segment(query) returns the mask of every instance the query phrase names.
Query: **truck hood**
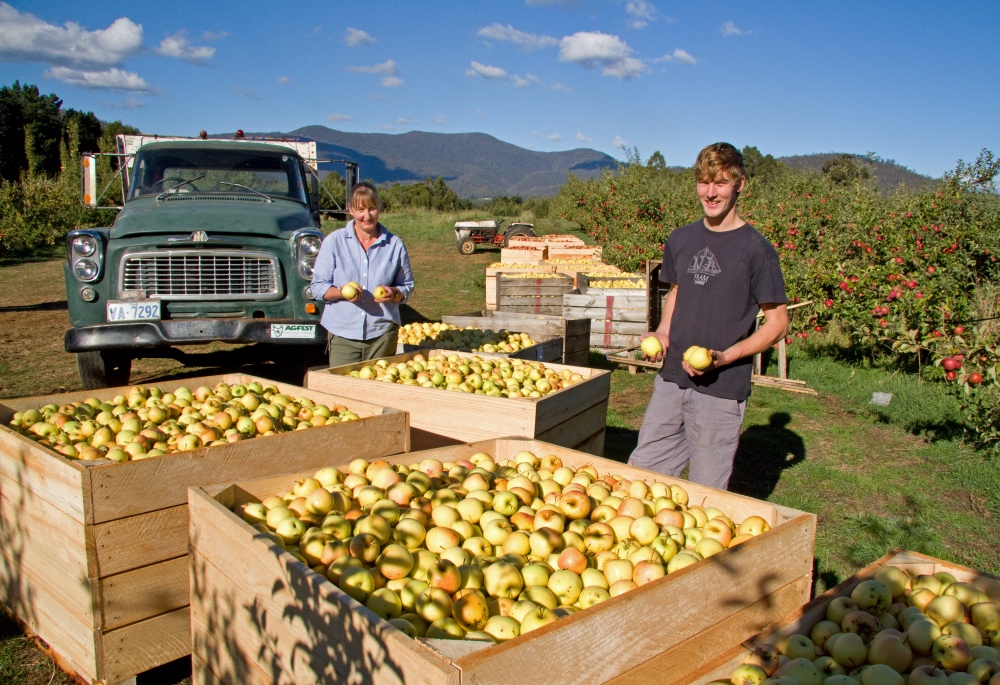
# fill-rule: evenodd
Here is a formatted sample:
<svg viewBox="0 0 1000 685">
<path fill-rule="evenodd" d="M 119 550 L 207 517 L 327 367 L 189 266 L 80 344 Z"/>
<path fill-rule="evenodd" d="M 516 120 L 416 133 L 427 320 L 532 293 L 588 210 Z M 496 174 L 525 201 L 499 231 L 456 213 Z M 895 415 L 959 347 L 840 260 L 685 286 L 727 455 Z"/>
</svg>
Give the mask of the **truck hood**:
<svg viewBox="0 0 1000 685">
<path fill-rule="evenodd" d="M 190 194 L 181 199 L 174 198 L 158 202 L 152 198 L 143 198 L 130 201 L 118 215 L 111 229 L 110 237 L 114 239 L 140 235 L 189 234 L 195 231 L 204 231 L 208 233 L 271 235 L 284 240 L 291 231 L 316 225 L 307 207 L 295 201 L 278 199 L 271 203 L 255 198 L 224 198 L 217 196 L 207 197 Z"/>
</svg>

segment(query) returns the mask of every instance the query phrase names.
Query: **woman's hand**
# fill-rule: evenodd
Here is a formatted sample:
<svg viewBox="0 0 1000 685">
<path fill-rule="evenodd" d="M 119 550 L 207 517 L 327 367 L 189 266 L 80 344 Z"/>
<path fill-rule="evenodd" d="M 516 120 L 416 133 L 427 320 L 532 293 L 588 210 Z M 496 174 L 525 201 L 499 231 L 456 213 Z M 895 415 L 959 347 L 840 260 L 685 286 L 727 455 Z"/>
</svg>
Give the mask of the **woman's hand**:
<svg viewBox="0 0 1000 685">
<path fill-rule="evenodd" d="M 403 299 L 401 291 L 397 288 L 391 286 L 381 285 L 376 287 L 373 292 L 374 302 L 379 303 L 398 302 Z"/>
</svg>

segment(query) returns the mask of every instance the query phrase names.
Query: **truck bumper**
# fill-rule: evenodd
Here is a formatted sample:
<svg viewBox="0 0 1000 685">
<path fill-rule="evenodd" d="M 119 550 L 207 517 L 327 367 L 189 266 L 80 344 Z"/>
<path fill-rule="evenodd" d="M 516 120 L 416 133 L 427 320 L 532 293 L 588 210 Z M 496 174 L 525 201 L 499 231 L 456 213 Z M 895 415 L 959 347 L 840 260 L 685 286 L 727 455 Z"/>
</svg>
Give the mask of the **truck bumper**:
<svg viewBox="0 0 1000 685">
<path fill-rule="evenodd" d="M 286 345 L 321 345 L 326 343 L 327 333 L 317 321 L 242 319 L 203 319 L 147 321 L 87 326 L 70 329 L 65 335 L 65 350 L 72 353 L 105 350 L 121 350 L 203 344 L 218 342 L 235 344 L 266 343 Z"/>
</svg>

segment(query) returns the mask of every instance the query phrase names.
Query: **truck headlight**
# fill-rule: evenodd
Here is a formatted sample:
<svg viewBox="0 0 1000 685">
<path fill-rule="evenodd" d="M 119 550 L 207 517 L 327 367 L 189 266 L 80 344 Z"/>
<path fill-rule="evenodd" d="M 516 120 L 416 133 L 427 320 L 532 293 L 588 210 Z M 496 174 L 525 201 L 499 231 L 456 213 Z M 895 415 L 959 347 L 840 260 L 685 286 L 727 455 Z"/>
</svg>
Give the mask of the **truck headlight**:
<svg viewBox="0 0 1000 685">
<path fill-rule="evenodd" d="M 71 241 L 71 249 L 74 254 L 83 257 L 89 257 L 97 251 L 98 244 L 96 238 L 89 234 L 76 234 Z"/>
<path fill-rule="evenodd" d="M 305 278 L 311 280 L 314 272 L 315 258 L 305 258 L 300 261 L 298 269 L 301 275 Z"/>
<path fill-rule="evenodd" d="M 99 272 L 99 268 L 96 262 L 90 259 L 83 258 L 75 261 L 73 265 L 73 270 L 76 277 L 82 281 L 90 281 L 95 279 Z"/>
<path fill-rule="evenodd" d="M 300 240 L 299 247 L 300 254 L 311 257 L 315 257 L 319 252 L 322 240 L 318 236 L 312 235 L 306 235 Z"/>
<path fill-rule="evenodd" d="M 294 240 L 297 271 L 302 278 L 311 280 L 314 271 L 316 259 L 321 247 L 323 238 L 322 234 L 313 229 L 307 229 L 295 236 Z"/>
</svg>

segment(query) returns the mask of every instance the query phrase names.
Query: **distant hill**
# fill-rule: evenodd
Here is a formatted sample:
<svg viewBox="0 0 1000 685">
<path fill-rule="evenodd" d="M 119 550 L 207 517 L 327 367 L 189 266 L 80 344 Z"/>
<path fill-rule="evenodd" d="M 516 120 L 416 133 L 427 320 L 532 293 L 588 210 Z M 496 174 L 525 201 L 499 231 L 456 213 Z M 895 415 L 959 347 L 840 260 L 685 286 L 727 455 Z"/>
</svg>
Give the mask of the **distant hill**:
<svg viewBox="0 0 1000 685">
<path fill-rule="evenodd" d="M 408 183 L 441 176 L 452 190 L 464 199 L 504 196 L 542 197 L 555 195 L 571 173 L 582 178 L 588 178 L 615 168 L 615 158 L 591 149 L 578 149 L 560 152 L 540 152 L 528 150 L 481 133 L 444 134 L 421 132 L 398 134 L 352 133 L 337 131 L 324 126 L 308 126 L 283 134 L 316 140 L 320 158 L 346 158 L 359 162 L 362 177 L 378 183 Z"/>
<path fill-rule="evenodd" d="M 938 180 L 933 178 L 919 174 L 891 160 L 878 160 L 871 163 L 872 167 L 872 174 L 877 180 L 879 188 L 886 191 L 894 189 L 901 184 L 908 188 L 915 189 L 933 185 Z M 841 156 L 842 153 L 823 153 L 819 154 L 788 156 L 777 159 L 793 169 L 800 170 L 820 171 L 825 163 L 831 159 Z M 853 155 L 859 162 L 868 163 L 867 157 L 860 155 Z"/>
</svg>

